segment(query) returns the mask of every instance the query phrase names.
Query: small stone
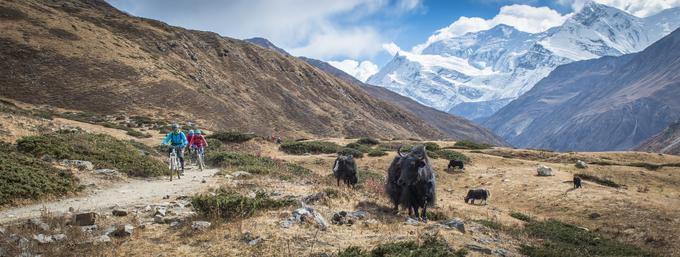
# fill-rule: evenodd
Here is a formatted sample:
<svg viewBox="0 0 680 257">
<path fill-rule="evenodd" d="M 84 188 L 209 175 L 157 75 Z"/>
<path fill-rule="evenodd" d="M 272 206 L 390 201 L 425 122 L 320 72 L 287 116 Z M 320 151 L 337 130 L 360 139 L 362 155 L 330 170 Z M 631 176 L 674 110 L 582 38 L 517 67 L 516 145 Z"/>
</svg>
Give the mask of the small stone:
<svg viewBox="0 0 680 257">
<path fill-rule="evenodd" d="M 598 213 L 594 212 L 590 214 L 589 217 L 591 219 L 596 219 L 602 216 Z"/>
<path fill-rule="evenodd" d="M 93 241 L 96 243 L 108 243 L 112 241 L 110 237 L 106 235 L 102 235 L 102 236 L 98 237 Z"/>
<path fill-rule="evenodd" d="M 80 170 L 92 170 L 94 169 L 94 165 L 90 162 L 89 161 L 75 160 L 64 160 L 63 159 L 62 164 L 67 167 L 72 167 L 76 168 Z"/>
<path fill-rule="evenodd" d="M 89 226 L 82 226 L 80 227 L 82 232 L 87 233 L 92 233 L 96 231 L 97 229 L 97 225 L 91 225 Z"/>
<path fill-rule="evenodd" d="M 154 218 L 154 223 L 159 224 L 163 224 L 165 223 L 164 220 L 163 216 L 159 215 L 155 215 Z"/>
<path fill-rule="evenodd" d="M 180 227 L 181 226 L 181 222 L 179 221 L 174 221 L 170 223 L 170 227 L 176 229 Z"/>
<path fill-rule="evenodd" d="M 146 212 L 150 212 L 152 209 L 150 205 L 148 205 L 144 207 L 143 211 Z"/>
<path fill-rule="evenodd" d="M 6 229 L 4 227 L 0 227 L 0 235 L 4 236 L 6 233 Z"/>
<path fill-rule="evenodd" d="M 581 160 L 577 160 L 576 164 L 575 162 L 575 167 L 580 169 L 584 169 L 588 168 L 588 166 L 585 162 Z"/>
<path fill-rule="evenodd" d="M 156 212 L 155 210 L 154 216 L 158 216 L 159 215 L 163 217 L 166 216 L 167 208 L 162 206 L 158 206 L 160 207 L 156 207 Z"/>
<path fill-rule="evenodd" d="M 262 241 L 262 238 L 260 237 L 257 238 L 252 240 L 251 239 L 248 243 L 248 245 L 253 246 L 257 244 Z"/>
<path fill-rule="evenodd" d="M 406 225 L 419 225 L 419 221 L 416 220 L 412 218 L 408 218 L 405 222 Z"/>
<path fill-rule="evenodd" d="M 206 180 L 204 179 L 200 182 L 202 183 L 206 183 Z"/>
<path fill-rule="evenodd" d="M 113 215 L 116 216 L 120 217 L 125 216 L 129 215 L 127 214 L 129 213 L 125 210 L 119 209 L 114 209 L 112 212 Z"/>
<path fill-rule="evenodd" d="M 75 215 L 75 224 L 79 226 L 90 226 L 95 224 L 96 218 L 96 213 L 92 212 L 87 212 L 89 213 L 80 213 Z"/>
<path fill-rule="evenodd" d="M 443 221 L 440 223 L 450 229 L 456 229 L 460 232 L 462 233 L 466 233 L 465 225 L 463 220 L 459 218 L 455 218 L 450 220 L 444 221 Z"/>
<path fill-rule="evenodd" d="M 281 192 L 275 191 L 273 192 L 271 192 L 270 195 L 273 196 L 280 196 L 283 194 Z"/>
<path fill-rule="evenodd" d="M 47 236 L 43 234 L 39 234 L 37 235 L 33 235 L 33 239 L 37 241 L 41 244 L 45 244 L 50 243 L 54 241 L 51 236 Z"/>
<path fill-rule="evenodd" d="M 211 225 L 211 223 L 207 221 L 193 221 L 191 227 L 193 228 L 191 229 L 197 230 L 204 231 L 208 229 Z"/>
<path fill-rule="evenodd" d="M 48 231 L 50 228 L 50 226 L 38 218 L 33 218 L 28 220 L 27 224 L 36 226 L 37 227 L 44 231 Z"/>
<path fill-rule="evenodd" d="M 57 235 L 53 235 L 52 238 L 55 241 L 62 241 L 67 239 L 67 236 L 64 234 L 55 234 Z"/>
<path fill-rule="evenodd" d="M 128 224 L 127 224 L 123 226 L 118 226 L 110 235 L 117 237 L 124 237 L 131 236 L 134 230 L 134 228 L 132 225 Z"/>
<path fill-rule="evenodd" d="M 508 250 L 500 248 L 499 248 L 495 250 L 494 249 L 493 254 L 499 256 L 504 257 L 508 256 L 509 253 Z"/>
<path fill-rule="evenodd" d="M 237 171 L 235 172 L 234 172 L 230 175 L 234 178 L 248 178 L 252 177 L 252 174 L 248 172 L 242 171 Z"/>
</svg>

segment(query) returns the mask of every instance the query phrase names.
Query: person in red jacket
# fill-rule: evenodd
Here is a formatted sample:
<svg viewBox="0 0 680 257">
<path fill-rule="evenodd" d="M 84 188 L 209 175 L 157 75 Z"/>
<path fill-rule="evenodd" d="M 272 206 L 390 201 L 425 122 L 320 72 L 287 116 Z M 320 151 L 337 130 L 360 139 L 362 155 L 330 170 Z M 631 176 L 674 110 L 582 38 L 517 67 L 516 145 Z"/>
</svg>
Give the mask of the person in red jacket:
<svg viewBox="0 0 680 257">
<path fill-rule="evenodd" d="M 201 130 L 195 130 L 193 137 L 190 143 L 192 147 L 194 147 L 200 154 L 204 154 L 205 147 L 209 146 L 208 145 L 207 142 L 205 138 L 202 134 Z"/>
</svg>

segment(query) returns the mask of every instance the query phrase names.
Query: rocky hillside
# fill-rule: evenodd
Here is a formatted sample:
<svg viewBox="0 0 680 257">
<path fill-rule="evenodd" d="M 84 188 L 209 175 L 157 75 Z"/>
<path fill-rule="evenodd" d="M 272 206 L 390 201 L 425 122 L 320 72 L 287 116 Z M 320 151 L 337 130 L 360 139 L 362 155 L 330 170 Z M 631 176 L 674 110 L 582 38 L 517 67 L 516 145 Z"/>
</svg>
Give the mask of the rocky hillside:
<svg viewBox="0 0 680 257">
<path fill-rule="evenodd" d="M 680 155 L 680 120 L 679 120 L 665 128 L 664 130 L 645 141 L 641 144 L 635 148 L 635 150 L 656 152 L 663 153 L 671 154 Z"/>
<path fill-rule="evenodd" d="M 577 62 L 561 66 L 540 82 L 531 90 L 502 109 L 483 124 L 518 147 L 545 148 L 559 150 L 582 150 L 593 151 L 629 149 L 661 131 L 680 118 L 680 72 L 680 31 L 676 30 L 668 36 L 653 44 L 642 52 L 618 57 L 606 57 L 594 60 Z"/>
<path fill-rule="evenodd" d="M 214 129 L 250 131 L 265 134 L 277 131 L 286 136 L 355 136 L 444 138 L 444 133 L 394 106 L 378 100 L 351 84 L 319 71 L 303 61 L 238 40 L 223 37 L 214 33 L 188 30 L 168 25 L 158 21 L 129 16 L 101 0 L 83 1 L 4 1 L 0 2 L 0 61 L 0 96 L 24 102 L 106 114 L 125 113 L 131 115 L 145 115 L 177 121 L 193 120 Z"/>
<path fill-rule="evenodd" d="M 445 133 L 451 138 L 457 140 L 468 140 L 500 146 L 505 146 L 509 145 L 505 140 L 486 129 L 467 120 L 435 109 L 421 104 L 407 97 L 403 96 L 384 88 L 367 84 L 360 81 L 348 74 L 323 61 L 304 57 L 299 57 L 303 60 L 323 71 L 361 87 L 372 96 L 398 106 L 437 128 Z"/>
</svg>

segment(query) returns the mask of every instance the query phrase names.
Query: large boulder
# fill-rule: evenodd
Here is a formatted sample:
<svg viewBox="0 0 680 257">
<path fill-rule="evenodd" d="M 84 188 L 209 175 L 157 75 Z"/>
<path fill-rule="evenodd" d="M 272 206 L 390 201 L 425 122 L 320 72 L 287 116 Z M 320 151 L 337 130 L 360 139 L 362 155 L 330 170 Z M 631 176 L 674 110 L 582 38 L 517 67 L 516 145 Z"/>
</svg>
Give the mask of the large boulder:
<svg viewBox="0 0 680 257">
<path fill-rule="evenodd" d="M 549 167 L 542 165 L 537 168 L 538 177 L 539 176 L 554 176 L 553 170 Z"/>
<path fill-rule="evenodd" d="M 96 218 L 96 213 L 92 212 L 87 212 L 89 213 L 80 213 L 75 215 L 74 220 L 74 224 L 75 224 L 79 226 L 90 226 L 95 224 Z"/>
<path fill-rule="evenodd" d="M 588 168 L 588 166 L 585 162 L 581 160 L 577 160 L 576 164 L 575 162 L 575 167 L 580 169 L 584 169 Z"/>
</svg>

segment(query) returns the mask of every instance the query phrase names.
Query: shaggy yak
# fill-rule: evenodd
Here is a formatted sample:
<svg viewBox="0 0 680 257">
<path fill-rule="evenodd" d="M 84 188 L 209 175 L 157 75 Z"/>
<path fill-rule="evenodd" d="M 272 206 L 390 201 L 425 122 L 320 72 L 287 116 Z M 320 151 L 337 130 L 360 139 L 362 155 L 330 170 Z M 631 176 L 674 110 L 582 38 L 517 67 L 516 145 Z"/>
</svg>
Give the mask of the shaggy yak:
<svg viewBox="0 0 680 257">
<path fill-rule="evenodd" d="M 337 184 L 339 187 L 341 179 L 348 187 L 352 187 L 357 184 L 358 180 L 357 175 L 357 166 L 355 161 L 352 155 L 338 155 L 334 163 L 333 170 L 333 174 L 337 180 Z"/>
<path fill-rule="evenodd" d="M 576 176 L 575 175 L 573 179 L 574 189 L 579 188 L 583 187 L 582 186 L 581 183 L 582 181 L 580 177 Z"/>
<path fill-rule="evenodd" d="M 464 170 L 464 165 L 463 161 L 459 160 L 450 160 L 449 165 L 448 163 L 447 170 L 450 172 L 454 170 L 452 169 L 458 167 L 461 171 Z"/>
<path fill-rule="evenodd" d="M 469 190 L 465 198 L 464 197 L 465 203 L 469 203 L 467 202 L 470 201 L 474 204 L 475 199 L 476 200 L 483 200 L 485 205 L 490 195 L 490 192 L 486 189 L 473 189 Z"/>
<path fill-rule="evenodd" d="M 398 155 L 392 162 L 388 170 L 388 176 L 385 187 L 385 190 L 394 206 L 395 212 L 398 212 L 399 205 L 408 209 L 410 217 L 414 212 L 416 218 L 425 221 L 427 220 L 426 212 L 428 207 L 434 207 L 436 203 L 436 183 L 435 176 L 428 158 L 426 152 L 425 146 L 421 145 L 415 147 L 407 154 L 401 153 L 401 147 L 397 150 Z M 418 212 L 422 207 L 422 213 Z"/>
</svg>

